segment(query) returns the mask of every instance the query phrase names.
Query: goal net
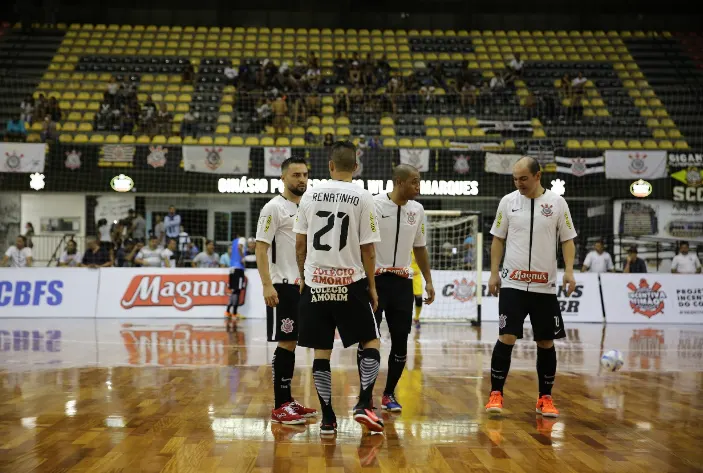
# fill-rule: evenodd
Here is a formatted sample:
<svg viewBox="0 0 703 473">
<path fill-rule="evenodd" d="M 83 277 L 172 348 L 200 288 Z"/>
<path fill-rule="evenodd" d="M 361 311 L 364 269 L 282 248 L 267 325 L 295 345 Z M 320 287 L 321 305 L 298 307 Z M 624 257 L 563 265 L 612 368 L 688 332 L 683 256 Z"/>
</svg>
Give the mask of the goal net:
<svg viewBox="0 0 703 473">
<path fill-rule="evenodd" d="M 421 321 L 465 322 L 470 321 L 476 325 L 480 324 L 481 316 L 482 259 L 483 253 L 482 247 L 481 216 L 480 212 L 464 211 L 436 211 L 426 210 L 426 223 L 427 245 L 430 256 L 431 268 L 436 297 L 434 304 L 422 306 Z M 423 298 L 425 296 L 423 280 Z"/>
</svg>

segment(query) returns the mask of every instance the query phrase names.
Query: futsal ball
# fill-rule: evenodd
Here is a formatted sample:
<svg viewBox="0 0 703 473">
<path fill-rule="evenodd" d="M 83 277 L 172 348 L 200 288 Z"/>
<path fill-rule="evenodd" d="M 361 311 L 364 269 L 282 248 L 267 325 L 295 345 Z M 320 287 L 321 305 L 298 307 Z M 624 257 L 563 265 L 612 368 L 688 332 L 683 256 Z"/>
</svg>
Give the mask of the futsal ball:
<svg viewBox="0 0 703 473">
<path fill-rule="evenodd" d="M 614 372 L 619 370 L 623 366 L 624 362 L 623 356 L 621 352 L 617 350 L 610 350 L 603 354 L 601 358 L 601 363 L 602 367 L 608 371 Z"/>
</svg>

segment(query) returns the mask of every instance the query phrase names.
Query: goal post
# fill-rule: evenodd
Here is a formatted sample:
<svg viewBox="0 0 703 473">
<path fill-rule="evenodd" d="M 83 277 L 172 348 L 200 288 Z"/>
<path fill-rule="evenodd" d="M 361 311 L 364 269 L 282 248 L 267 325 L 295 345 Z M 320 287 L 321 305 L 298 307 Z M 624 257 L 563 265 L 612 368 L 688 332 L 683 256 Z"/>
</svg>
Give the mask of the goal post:
<svg viewBox="0 0 703 473">
<path fill-rule="evenodd" d="M 481 309 L 483 258 L 483 248 L 481 212 L 460 210 L 425 210 L 427 246 L 430 257 L 430 264 L 436 296 L 433 304 L 422 306 L 421 322 L 470 322 L 477 327 L 481 322 Z M 423 297 L 425 297 L 423 281 Z"/>
</svg>

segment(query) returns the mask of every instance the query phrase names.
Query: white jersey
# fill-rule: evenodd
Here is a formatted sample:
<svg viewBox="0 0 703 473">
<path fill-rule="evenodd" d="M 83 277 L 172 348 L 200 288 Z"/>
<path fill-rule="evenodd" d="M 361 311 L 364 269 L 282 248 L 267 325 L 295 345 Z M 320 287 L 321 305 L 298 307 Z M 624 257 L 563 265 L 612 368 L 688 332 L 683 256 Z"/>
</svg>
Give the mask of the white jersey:
<svg viewBox="0 0 703 473">
<path fill-rule="evenodd" d="M 305 284 L 311 287 L 324 287 L 348 285 L 366 277 L 361 257 L 360 246 L 381 241 L 374 206 L 374 200 L 370 192 L 350 182 L 328 180 L 307 191 L 302 197 L 294 226 L 293 232 L 307 235 L 307 254 L 304 268 Z"/>
<path fill-rule="evenodd" d="M 671 269 L 677 271 L 677 273 L 690 274 L 696 273 L 701 264 L 697 255 L 689 251 L 686 255 L 680 253 L 674 256 L 672 260 Z"/>
<path fill-rule="evenodd" d="M 162 262 L 161 266 L 164 267 L 176 268 L 176 261 L 175 257 L 174 252 L 167 248 L 165 248 L 162 252 L 161 254 L 162 258 Z M 169 262 L 169 266 L 165 265 L 167 260 Z"/>
<path fill-rule="evenodd" d="M 209 254 L 205 251 L 202 251 L 194 258 L 192 262 L 196 267 L 201 268 L 219 268 L 219 261 L 220 257 L 218 253 Z"/>
<path fill-rule="evenodd" d="M 269 270 L 272 283 L 277 284 L 299 284 L 300 279 L 296 259 L 295 241 L 296 237 L 293 231 L 293 226 L 298 209 L 298 205 L 279 195 L 270 200 L 261 210 L 257 226 L 256 239 L 270 245 L 268 251 Z"/>
<path fill-rule="evenodd" d="M 594 251 L 589 252 L 584 260 L 583 265 L 588 267 L 588 272 L 595 273 L 602 273 L 607 272 L 613 270 L 614 267 L 612 259 L 609 253 L 605 251 L 599 255 L 597 251 L 593 250 Z"/>
<path fill-rule="evenodd" d="M 389 272 L 408 279 L 414 275 L 411 268 L 412 259 L 411 254 L 413 247 L 425 247 L 426 243 L 423 205 L 416 201 L 408 201 L 404 206 L 399 206 L 392 201 L 389 194 L 383 193 L 375 196 L 374 201 L 376 214 L 380 231 L 381 241 L 375 244 L 376 256 L 376 275 Z"/>
<path fill-rule="evenodd" d="M 61 256 L 59 260 L 59 264 L 64 264 L 70 267 L 77 267 L 81 264 L 82 258 L 82 254 L 76 250 L 76 253 L 70 254 L 66 251 L 64 251 Z"/>
<path fill-rule="evenodd" d="M 25 247 L 20 250 L 14 245 L 9 247 L 6 251 L 5 256 L 9 257 L 9 267 L 28 267 L 28 258 L 32 257 L 32 251 L 30 247 Z"/>
<path fill-rule="evenodd" d="M 506 239 L 506 250 L 501 274 L 501 286 L 539 293 L 556 294 L 557 256 L 556 258 L 557 243 L 573 239 L 577 236 L 566 201 L 554 192 L 547 190 L 535 200 L 522 196 L 517 190 L 501 198 L 495 221 L 491 229 L 491 234 L 500 238 Z"/>
<path fill-rule="evenodd" d="M 138 253 L 135 258 L 136 259 L 144 260 L 142 264 L 143 267 L 162 267 L 162 250 L 158 248 L 156 249 L 152 249 L 148 247 L 143 247 Z"/>
</svg>

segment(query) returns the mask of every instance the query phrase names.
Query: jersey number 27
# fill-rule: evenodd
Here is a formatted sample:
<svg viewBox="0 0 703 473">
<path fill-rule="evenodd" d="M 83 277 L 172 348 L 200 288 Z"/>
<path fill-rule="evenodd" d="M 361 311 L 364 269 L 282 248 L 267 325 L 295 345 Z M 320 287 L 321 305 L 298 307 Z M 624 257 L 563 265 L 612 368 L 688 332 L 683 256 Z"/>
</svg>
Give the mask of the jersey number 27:
<svg viewBox="0 0 703 473">
<path fill-rule="evenodd" d="M 337 212 L 336 215 L 332 212 L 320 210 L 316 214 L 316 216 L 322 218 L 326 218 L 327 222 L 321 229 L 314 233 L 313 240 L 313 249 L 321 251 L 329 251 L 333 248 L 330 245 L 322 243 L 322 238 L 330 231 L 334 228 L 336 219 L 340 219 L 341 223 L 341 228 L 339 240 L 339 246 L 338 250 L 342 250 L 346 246 L 347 242 L 349 226 L 349 215 L 343 212 Z"/>
</svg>

